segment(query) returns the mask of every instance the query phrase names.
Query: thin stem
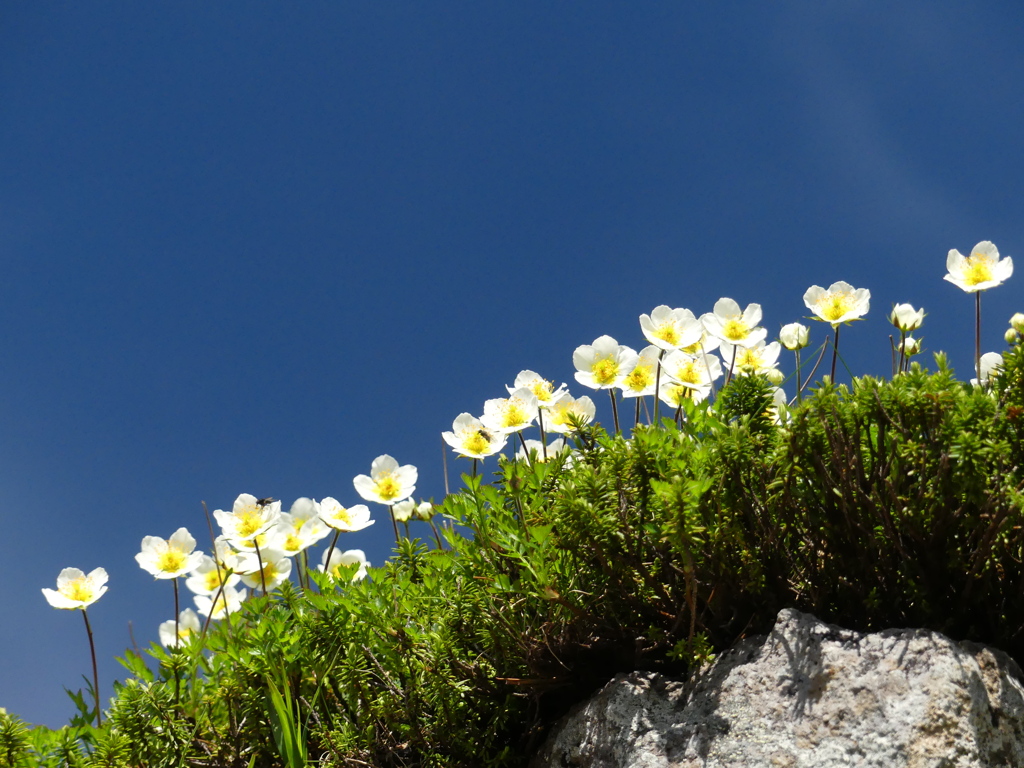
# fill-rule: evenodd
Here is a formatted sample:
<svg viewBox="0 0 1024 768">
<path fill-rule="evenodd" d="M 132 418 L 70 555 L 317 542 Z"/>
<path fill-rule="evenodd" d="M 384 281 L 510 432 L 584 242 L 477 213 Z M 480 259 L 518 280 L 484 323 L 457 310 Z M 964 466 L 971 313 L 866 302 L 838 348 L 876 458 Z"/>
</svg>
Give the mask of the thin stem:
<svg viewBox="0 0 1024 768">
<path fill-rule="evenodd" d="M 388 507 L 391 520 L 392 521 L 396 544 L 396 547 L 398 547 L 400 543 L 400 536 L 397 524 L 394 513 L 393 505 L 389 505 Z"/>
<path fill-rule="evenodd" d="M 546 462 L 548 458 L 547 452 L 545 428 L 544 427 L 543 416 L 544 408 L 542 407 L 538 409 L 538 423 L 542 448 L 542 452 L 543 460 Z"/>
<path fill-rule="evenodd" d="M 981 300 L 981 291 L 976 291 L 976 311 L 975 362 L 976 374 L 979 385 L 982 383 L 981 374 L 981 366 L 980 362 L 981 356 Z"/>
<path fill-rule="evenodd" d="M 620 430 L 617 404 L 614 387 L 608 389 L 611 400 L 613 412 L 613 419 L 616 435 L 620 435 Z"/>
<path fill-rule="evenodd" d="M 175 632 L 175 644 L 172 650 L 172 655 L 181 649 L 181 642 L 179 622 L 179 591 L 177 578 L 172 579 L 174 591 L 174 610 Z M 175 679 L 175 704 L 180 705 L 180 669 L 176 663 L 174 667 Z"/>
<path fill-rule="evenodd" d="M 97 727 L 101 727 L 101 713 L 97 662 L 93 635 L 90 623 L 88 619 L 86 610 L 83 606 L 82 613 L 86 628 L 90 646 L 91 660 L 92 664 Z"/>
<path fill-rule="evenodd" d="M 800 349 L 798 348 L 794 350 L 796 361 L 796 379 L 797 403 L 801 402 L 801 394 L 802 390 L 800 374 L 801 376 L 801 368 Z"/>
<path fill-rule="evenodd" d="M 445 492 L 446 497 L 450 495 L 448 474 L 447 453 L 447 446 L 444 440 L 442 438 L 442 454 L 444 478 Z"/>
<path fill-rule="evenodd" d="M 635 410 L 635 414 L 634 431 L 635 431 L 640 422 L 641 408 L 641 397 L 637 397 L 636 400 Z"/>
<path fill-rule="evenodd" d="M 829 345 L 829 339 L 827 335 L 825 340 L 821 347 L 819 356 L 813 367 L 811 372 L 805 381 L 803 387 L 805 389 L 807 385 L 813 378 L 822 360 Z"/>
<path fill-rule="evenodd" d="M 266 595 L 267 591 L 265 579 L 265 571 L 260 550 L 256 540 L 254 537 L 253 542 L 257 555 L 260 571 L 262 590 L 263 594 Z"/>
<path fill-rule="evenodd" d="M 428 522 L 433 532 L 438 545 L 439 550 L 445 550 L 437 527 L 431 518 Z"/>
<path fill-rule="evenodd" d="M 833 341 L 833 357 L 831 367 L 830 381 L 834 386 L 835 382 L 836 363 L 838 354 L 838 346 L 840 325 L 836 324 L 834 328 L 835 335 Z"/>
<path fill-rule="evenodd" d="M 661 362 L 666 351 L 662 350 L 659 353 L 657 364 L 654 396 L 653 417 L 652 424 L 656 424 L 658 419 L 659 413 L 660 376 L 662 367 Z M 638 418 L 639 416 L 639 405 L 638 407 Z"/>
<path fill-rule="evenodd" d="M 528 449 L 521 429 L 517 434 L 520 440 L 521 445 L 528 464 L 529 466 L 533 466 L 533 461 L 529 449 Z"/>
<path fill-rule="evenodd" d="M 339 538 L 341 531 L 337 529 L 328 551 L 324 566 L 325 568 L 325 572 L 330 573 L 330 567 L 331 557 L 335 549 L 336 543 Z"/>
</svg>

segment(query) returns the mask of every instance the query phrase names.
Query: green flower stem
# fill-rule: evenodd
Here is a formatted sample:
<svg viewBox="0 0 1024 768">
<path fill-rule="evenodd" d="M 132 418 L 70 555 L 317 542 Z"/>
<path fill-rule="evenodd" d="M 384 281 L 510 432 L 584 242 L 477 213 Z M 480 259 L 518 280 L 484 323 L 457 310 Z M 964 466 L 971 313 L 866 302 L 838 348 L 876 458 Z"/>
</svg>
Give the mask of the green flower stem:
<svg viewBox="0 0 1024 768">
<path fill-rule="evenodd" d="M 82 613 L 86 628 L 90 647 L 93 676 L 94 691 L 96 711 L 96 721 L 97 727 L 101 727 L 101 713 L 97 663 L 96 658 L 95 645 L 90 623 L 88 619 L 86 610 L 83 606 Z"/>
</svg>

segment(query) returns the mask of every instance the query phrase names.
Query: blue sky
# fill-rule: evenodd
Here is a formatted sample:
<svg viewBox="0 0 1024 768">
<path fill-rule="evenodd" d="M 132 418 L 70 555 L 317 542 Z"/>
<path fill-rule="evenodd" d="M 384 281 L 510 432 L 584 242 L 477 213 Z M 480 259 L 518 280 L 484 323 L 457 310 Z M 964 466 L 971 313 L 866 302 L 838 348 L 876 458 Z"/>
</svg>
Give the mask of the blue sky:
<svg viewBox="0 0 1024 768">
<path fill-rule="evenodd" d="M 525 367 L 572 384 L 572 349 L 606 333 L 640 349 L 639 315 L 664 302 L 703 313 L 721 296 L 762 304 L 768 332 L 808 315 L 801 298 L 807 286 L 842 280 L 872 290 L 872 312 L 843 335 L 844 357 L 856 373 L 888 372 L 888 309 L 898 301 L 925 307 L 924 346 L 948 351 L 961 376 L 968 376 L 973 354 L 973 301 L 943 279 L 946 251 L 987 239 L 1014 257 L 1024 244 L 1024 102 L 1019 97 L 1024 11 L 1011 4 L 953 2 L 733 3 L 690 8 L 678 3 L 245 3 L 9 3 L 0 10 L 0 422 L 0 477 L 6 509 L 0 553 L 12 578 L 0 592 L 0 704 L 30 721 L 60 726 L 73 710 L 62 688 L 78 688 L 90 665 L 81 619 L 48 606 L 40 593 L 64 566 L 108 569 L 111 590 L 90 609 L 105 690 L 122 669 L 112 660 L 135 639 L 146 647 L 173 608 L 170 585 L 156 582 L 133 561 L 142 537 L 188 527 L 209 550 L 201 503 L 226 509 L 241 491 L 293 501 L 299 495 L 356 502 L 351 480 L 383 452 L 420 468 L 419 496 L 441 498 L 441 434 L 461 411 L 477 412 Z M 983 349 L 1000 349 L 1007 318 L 1024 307 L 1018 275 L 983 297 Z M 378 510 L 378 524 L 342 541 L 382 563 L 391 545 L 390 526 Z"/>
</svg>

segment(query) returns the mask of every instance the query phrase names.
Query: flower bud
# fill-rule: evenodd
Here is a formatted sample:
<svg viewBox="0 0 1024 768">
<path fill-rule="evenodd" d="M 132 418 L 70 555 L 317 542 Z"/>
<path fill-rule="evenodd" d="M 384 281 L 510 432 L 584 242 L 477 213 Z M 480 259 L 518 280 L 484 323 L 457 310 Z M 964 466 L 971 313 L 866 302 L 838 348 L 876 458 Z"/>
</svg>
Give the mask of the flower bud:
<svg viewBox="0 0 1024 768">
<path fill-rule="evenodd" d="M 908 333 L 917 329 L 921 326 L 925 314 L 923 310 L 916 310 L 909 304 L 904 303 L 895 305 L 889 317 L 890 322 L 903 333 Z"/>
<path fill-rule="evenodd" d="M 791 323 L 782 327 L 780 334 L 780 340 L 784 347 L 789 350 L 794 351 L 801 349 L 809 345 L 809 328 L 801 323 Z"/>
<path fill-rule="evenodd" d="M 1019 334 L 1024 334 L 1024 313 L 1015 313 L 1010 319 L 1010 326 Z"/>
<path fill-rule="evenodd" d="M 917 354 L 921 351 L 921 342 L 915 338 L 907 336 L 900 345 L 900 349 L 907 358 L 911 357 Z"/>
<path fill-rule="evenodd" d="M 392 513 L 396 522 L 408 522 L 414 515 L 416 511 L 416 506 L 414 501 L 409 498 L 392 505 Z"/>
<path fill-rule="evenodd" d="M 1016 343 L 1019 341 L 1020 337 L 1019 333 L 1013 328 L 1009 328 L 1004 335 L 1005 342 L 1011 345 Z"/>
<path fill-rule="evenodd" d="M 783 372 L 777 368 L 772 368 L 765 371 L 765 375 L 770 383 L 777 387 L 780 386 L 785 379 L 785 376 Z"/>
<path fill-rule="evenodd" d="M 414 514 L 415 519 L 423 521 L 428 521 L 434 516 L 434 505 L 428 501 L 423 501 L 417 505 Z"/>
</svg>

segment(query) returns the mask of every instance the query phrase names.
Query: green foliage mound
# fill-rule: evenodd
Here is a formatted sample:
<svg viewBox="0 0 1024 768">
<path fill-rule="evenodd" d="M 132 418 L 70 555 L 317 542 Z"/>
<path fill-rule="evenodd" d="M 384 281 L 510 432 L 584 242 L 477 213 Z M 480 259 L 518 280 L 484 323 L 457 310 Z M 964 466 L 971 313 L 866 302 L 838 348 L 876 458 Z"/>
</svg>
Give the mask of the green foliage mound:
<svg viewBox="0 0 1024 768">
<path fill-rule="evenodd" d="M 993 391 L 957 382 L 940 355 L 936 373 L 915 367 L 889 381 L 860 377 L 850 387 L 823 385 L 777 420 L 766 380 L 738 376 L 712 406 L 689 406 L 679 419 L 637 428 L 629 439 L 589 427 L 576 434 L 576 453 L 546 462 L 505 462 L 492 478 L 464 476 L 465 488 L 439 506 L 452 523 L 444 550 L 404 538 L 391 561 L 360 583 L 313 574 L 318 590 L 284 589 L 258 599 L 178 652 L 154 647 L 155 673 L 132 651 L 122 660 L 132 675 L 119 685 L 101 730 L 87 725 L 93 714 L 80 695 L 81 714 L 69 729 L 28 729 L 12 716 L 0 715 L 0 766 L 408 766 L 522 766 L 552 720 L 619 670 L 657 669 L 681 676 L 741 637 L 769 630 L 779 609 L 791 605 L 856 630 L 915 625 L 998 646 L 1024 661 L 1024 528 L 1024 358 L 1019 344 L 1007 356 Z"/>
</svg>

